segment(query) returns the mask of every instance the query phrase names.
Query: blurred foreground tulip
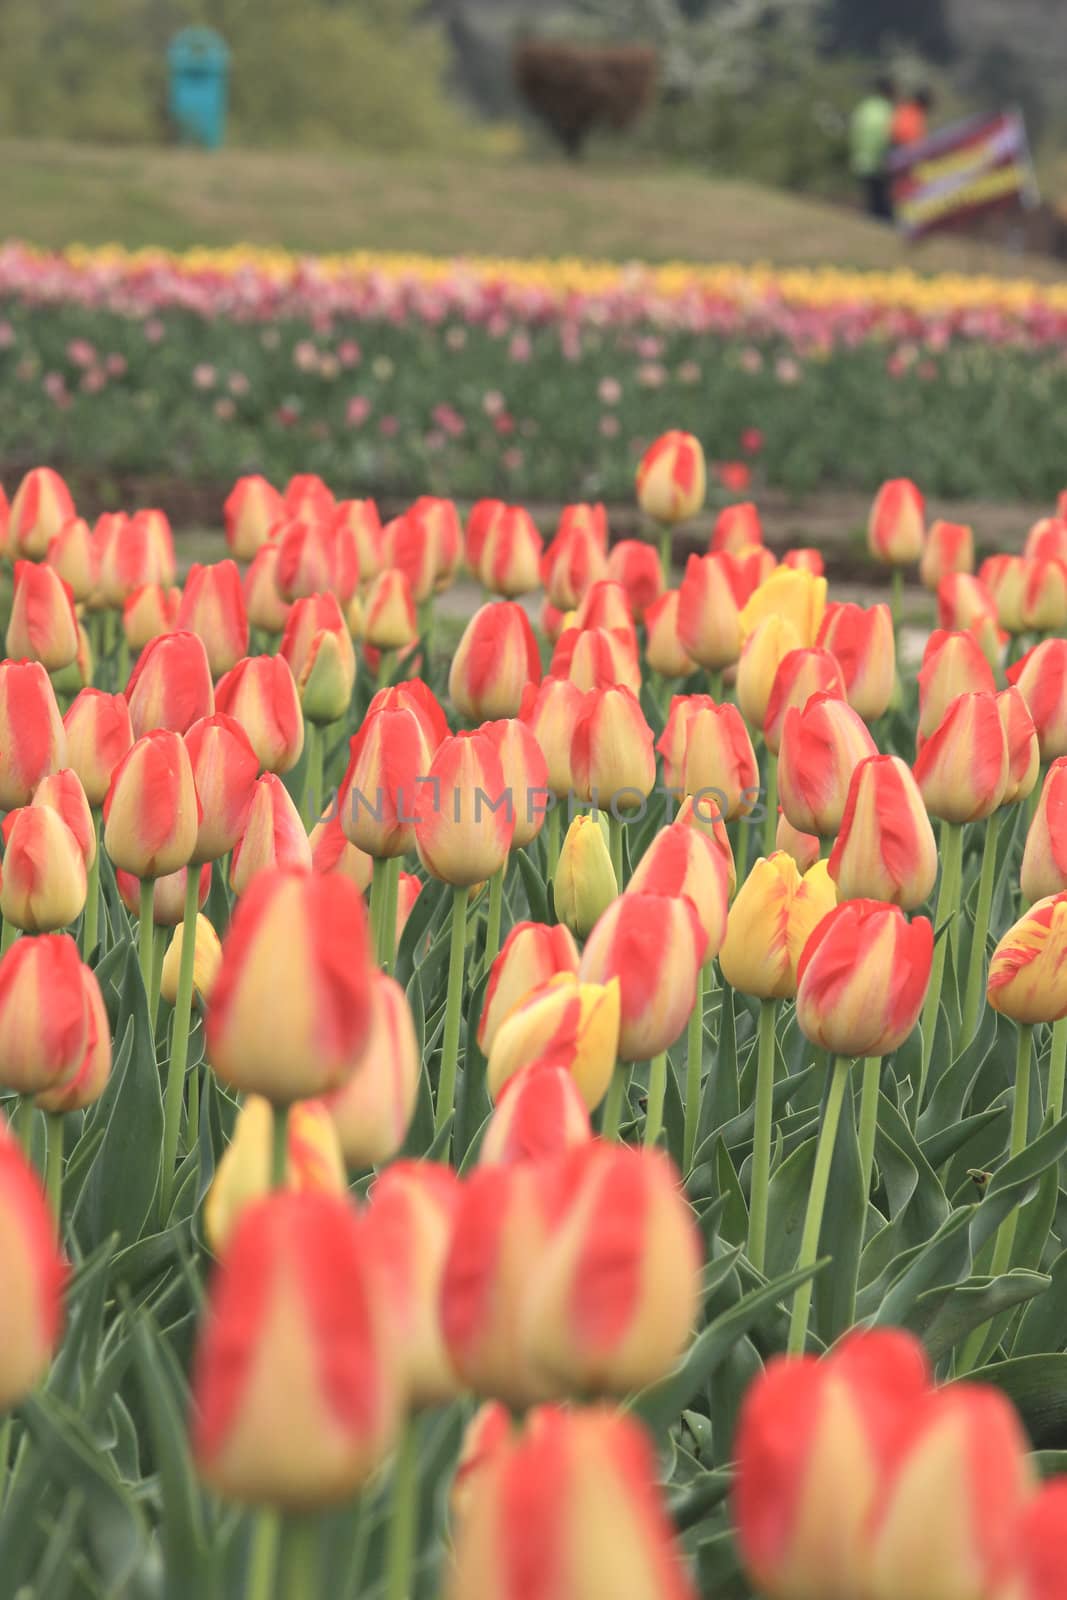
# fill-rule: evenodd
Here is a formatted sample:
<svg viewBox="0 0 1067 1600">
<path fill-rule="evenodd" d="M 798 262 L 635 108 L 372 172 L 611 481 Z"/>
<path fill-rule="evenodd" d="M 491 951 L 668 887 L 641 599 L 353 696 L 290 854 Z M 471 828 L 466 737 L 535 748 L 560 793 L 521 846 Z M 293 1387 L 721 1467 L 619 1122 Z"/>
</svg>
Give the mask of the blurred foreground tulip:
<svg viewBox="0 0 1067 1600">
<path fill-rule="evenodd" d="M 588 1111 L 574 1078 L 566 1067 L 554 1065 L 550 1056 L 522 1068 L 505 1082 L 497 1098 L 495 1107 L 486 1127 L 479 1155 L 479 1164 L 508 1166 L 527 1162 L 540 1162 L 592 1138 Z"/>
<path fill-rule="evenodd" d="M 0 1359 L 0 1413 L 5 1413 L 25 1399 L 47 1372 L 60 1337 L 63 1321 L 63 1298 L 69 1270 L 55 1242 L 55 1224 L 39 1180 L 16 1141 L 0 1125 L 0 1298 L 4 1306 L 4 1336 Z"/>
<path fill-rule="evenodd" d="M 711 553 L 722 552 L 740 554 L 752 548 L 763 544 L 763 531 L 757 507 L 753 502 L 740 502 L 724 506 L 717 515 L 710 541 Z"/>
<path fill-rule="evenodd" d="M 0 960 L 0 1080 L 5 1088 L 27 1096 L 67 1086 L 83 1064 L 89 1041 L 89 1020 L 86 1008 L 81 963 L 75 943 L 67 934 L 19 938 Z"/>
<path fill-rule="evenodd" d="M 394 1157 L 404 1142 L 417 1100 L 421 1062 L 411 1009 L 404 990 L 391 978 L 373 968 L 370 985 L 370 1028 L 356 1071 L 325 1099 L 347 1165 L 355 1171 L 379 1165 Z"/>
<path fill-rule="evenodd" d="M 577 973 L 579 962 L 578 951 L 571 933 L 561 924 L 551 927 L 531 921 L 523 921 L 513 927 L 492 966 L 477 1034 L 478 1047 L 488 1056 L 497 1032 L 510 1011 L 532 991 L 560 972 Z"/>
</svg>

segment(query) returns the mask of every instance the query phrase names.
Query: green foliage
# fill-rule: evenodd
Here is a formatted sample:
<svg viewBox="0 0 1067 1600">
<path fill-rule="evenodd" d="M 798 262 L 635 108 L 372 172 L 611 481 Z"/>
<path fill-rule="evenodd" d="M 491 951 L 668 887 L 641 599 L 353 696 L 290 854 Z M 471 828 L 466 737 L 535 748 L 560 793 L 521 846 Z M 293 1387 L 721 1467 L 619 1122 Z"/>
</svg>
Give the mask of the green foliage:
<svg viewBox="0 0 1067 1600">
<path fill-rule="evenodd" d="M 441 89 L 446 54 L 437 30 L 419 21 L 416 0 L 393 0 L 386 6 L 360 0 L 339 7 L 326 0 L 263 0 L 254 7 L 240 0 L 100 0 L 84 6 L 72 0 L 6 0 L 0 66 L 0 133 L 106 142 L 155 142 L 171 137 L 166 106 L 166 46 L 174 31 L 189 23 L 209 23 L 221 32 L 231 49 L 230 133 L 235 142 L 313 146 L 347 144 L 387 150 L 427 149 L 464 138 L 464 123 Z"/>
</svg>

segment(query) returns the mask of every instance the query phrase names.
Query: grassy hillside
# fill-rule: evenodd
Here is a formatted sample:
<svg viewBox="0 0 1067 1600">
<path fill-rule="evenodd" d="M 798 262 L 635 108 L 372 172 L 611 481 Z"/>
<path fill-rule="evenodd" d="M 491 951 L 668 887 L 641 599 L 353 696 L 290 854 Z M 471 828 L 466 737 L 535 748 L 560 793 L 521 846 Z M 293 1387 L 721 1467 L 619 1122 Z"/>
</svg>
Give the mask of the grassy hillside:
<svg viewBox="0 0 1067 1600">
<path fill-rule="evenodd" d="M 119 149 L 0 140 L 0 167 L 4 174 L 0 234 L 54 247 L 75 241 L 181 246 L 245 241 L 319 251 L 359 247 L 456 253 L 580 255 L 622 258 L 760 261 L 864 266 L 1019 273 L 1024 263 L 983 246 L 943 240 L 912 248 L 847 209 L 824 206 L 746 184 L 708 179 L 697 173 L 510 161 L 419 160 L 367 155 L 283 155 L 233 150 L 211 155 L 179 150 Z M 1025 270 L 1056 277 L 1054 264 L 1026 262 Z"/>
</svg>

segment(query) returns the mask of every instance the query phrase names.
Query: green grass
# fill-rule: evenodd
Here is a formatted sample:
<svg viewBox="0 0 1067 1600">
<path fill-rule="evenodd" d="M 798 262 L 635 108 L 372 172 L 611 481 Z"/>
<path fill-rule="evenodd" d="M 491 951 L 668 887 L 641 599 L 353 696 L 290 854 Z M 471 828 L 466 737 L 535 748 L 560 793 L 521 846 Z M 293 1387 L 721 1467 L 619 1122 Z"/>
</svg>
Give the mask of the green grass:
<svg viewBox="0 0 1067 1600">
<path fill-rule="evenodd" d="M 183 150 L 98 147 L 0 140 L 4 188 L 0 233 L 53 247 L 76 241 L 175 247 L 243 241 L 317 251 L 367 248 L 429 252 L 743 261 L 885 267 L 1057 275 L 1053 262 L 1027 261 L 964 241 L 936 240 L 915 249 L 848 209 L 683 170 L 487 159 L 403 158 L 366 154 L 269 153 L 233 150 L 212 155 Z"/>
</svg>

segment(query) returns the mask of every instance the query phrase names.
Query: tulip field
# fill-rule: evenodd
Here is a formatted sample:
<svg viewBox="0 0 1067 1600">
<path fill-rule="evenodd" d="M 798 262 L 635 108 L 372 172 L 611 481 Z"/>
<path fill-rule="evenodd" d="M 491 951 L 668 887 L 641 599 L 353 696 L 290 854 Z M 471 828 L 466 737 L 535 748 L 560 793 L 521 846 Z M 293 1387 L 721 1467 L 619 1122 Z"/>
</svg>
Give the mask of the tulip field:
<svg viewBox="0 0 1067 1600">
<path fill-rule="evenodd" d="M 217 486 L 268 467 L 276 478 L 315 471 L 340 495 L 406 495 L 412 486 L 445 496 L 626 501 L 636 462 L 654 436 L 695 414 L 727 490 L 750 477 L 798 494 L 841 488 L 873 493 L 880 481 L 908 472 L 932 495 L 1050 501 L 1063 485 L 1062 448 L 1055 419 L 1067 403 L 1067 290 L 1026 280 L 809 269 L 615 265 L 597 262 L 464 261 L 370 254 L 304 258 L 249 248 L 181 253 L 113 248 L 44 253 L 11 243 L 0 248 L 0 381 L 13 402 L 0 412 L 0 462 L 53 465 L 118 481 L 144 473 Z"/>
<path fill-rule="evenodd" d="M 243 471 L 218 509 L 218 559 L 180 573 L 168 517 L 150 506 L 82 518 L 61 472 L 34 465 L 0 497 L 0 547 L 12 575 L 0 707 L 0 1600 L 1065 1600 L 1067 1564 L 1067 496 L 1008 550 L 977 562 L 973 529 L 930 517 L 918 480 L 887 475 L 869 509 L 870 604 L 829 594 L 818 548 L 768 549 L 756 502 L 707 510 L 708 465 L 696 436 L 647 427 L 636 469 L 617 440 L 611 472 L 634 500 L 642 537 L 614 539 L 603 504 L 575 499 L 546 536 L 521 503 L 481 497 L 462 521 L 452 500 L 426 493 L 384 526 L 372 497 L 348 497 L 361 457 L 331 481 L 305 428 L 292 433 L 293 474 Z M 9 347 L 100 317 L 150 345 L 160 406 L 188 363 L 168 343 L 182 319 L 201 319 L 221 347 L 277 331 L 260 298 L 303 293 L 241 270 L 22 258 Z M 829 312 L 885 356 L 885 339 L 944 340 L 939 362 L 988 361 L 988 376 L 1063 360 L 1036 310 L 1003 302 L 1006 350 L 991 356 L 965 307 Z M 417 319 L 451 325 L 464 290 L 425 282 Z M 93 400 L 76 384 L 48 439 L 107 401 L 108 377 Z M 443 594 L 474 596 L 458 645 L 444 639 Z M 570 328 L 617 328 L 593 284 Z M 535 339 L 562 337 L 546 314 L 535 283 L 522 291 Z M 774 339 L 824 311 L 780 302 Z M 677 529 L 699 550 L 675 564 Z M 381 306 L 381 337 L 406 327 Z"/>
</svg>

